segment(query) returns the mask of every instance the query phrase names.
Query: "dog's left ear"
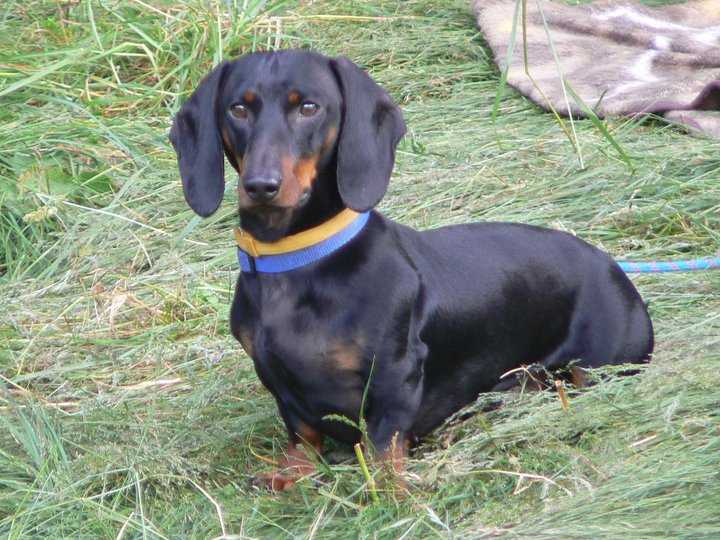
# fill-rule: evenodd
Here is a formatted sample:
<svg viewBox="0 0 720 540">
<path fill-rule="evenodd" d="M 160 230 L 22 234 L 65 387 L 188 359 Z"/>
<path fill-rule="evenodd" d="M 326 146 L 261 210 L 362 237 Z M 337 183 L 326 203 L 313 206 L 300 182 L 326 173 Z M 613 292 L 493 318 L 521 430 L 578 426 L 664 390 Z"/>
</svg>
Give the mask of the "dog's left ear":
<svg viewBox="0 0 720 540">
<path fill-rule="evenodd" d="M 387 93 L 362 70 L 347 58 L 339 57 L 330 61 L 332 67 L 339 81 L 343 99 L 343 117 L 341 131 L 338 142 L 337 177 L 339 193 L 346 206 L 356 211 L 363 212 L 375 206 L 385 194 L 394 163 L 396 146 L 405 133 L 406 129 L 401 111 L 393 102 Z"/>
<path fill-rule="evenodd" d="M 218 127 L 218 97 L 229 63 L 224 61 L 205 77 L 192 95 L 175 116 L 169 137 L 178 157 L 179 168 L 186 200 L 190 207 L 199 215 L 207 217 L 216 211 L 220 204 L 224 193 L 224 159 L 222 143 Z"/>
</svg>

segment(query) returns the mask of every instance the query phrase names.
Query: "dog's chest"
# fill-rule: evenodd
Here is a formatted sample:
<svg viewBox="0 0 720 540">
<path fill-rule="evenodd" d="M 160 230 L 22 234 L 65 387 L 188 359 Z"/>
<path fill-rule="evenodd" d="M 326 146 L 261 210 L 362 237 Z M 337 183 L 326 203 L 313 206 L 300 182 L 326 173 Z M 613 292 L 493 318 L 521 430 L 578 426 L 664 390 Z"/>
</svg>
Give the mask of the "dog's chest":
<svg viewBox="0 0 720 540">
<path fill-rule="evenodd" d="M 367 344 L 352 323 L 354 317 L 347 307 L 343 308 L 311 287 L 299 287 L 290 280 L 277 278 L 270 283 L 265 283 L 254 302 L 250 295 L 236 294 L 231 320 L 233 332 L 253 360 L 260 379 L 275 395 L 277 399 L 296 409 L 309 420 L 321 418 L 328 414 L 340 414 L 356 418 L 359 412 L 368 364 Z"/>
</svg>

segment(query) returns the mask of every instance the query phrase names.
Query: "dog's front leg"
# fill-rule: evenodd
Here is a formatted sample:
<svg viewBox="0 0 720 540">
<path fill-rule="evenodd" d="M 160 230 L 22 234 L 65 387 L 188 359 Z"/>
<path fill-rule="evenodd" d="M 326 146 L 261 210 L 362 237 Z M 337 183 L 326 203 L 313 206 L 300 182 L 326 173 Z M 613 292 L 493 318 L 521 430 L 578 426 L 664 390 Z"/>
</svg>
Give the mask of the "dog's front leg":
<svg viewBox="0 0 720 540">
<path fill-rule="evenodd" d="M 366 418 L 368 435 L 374 449 L 376 458 L 394 474 L 396 483 L 401 487 L 405 485 L 400 475 L 404 469 L 405 460 L 413 435 L 411 431 L 422 400 L 423 384 L 422 368 L 424 361 L 424 355 L 419 358 L 407 358 L 394 362 L 391 368 L 386 370 L 379 370 L 374 384 L 371 384 Z"/>
<path fill-rule="evenodd" d="M 390 395 L 382 393 L 372 399 L 367 421 L 368 436 L 375 452 L 375 458 L 379 465 L 390 475 L 388 487 L 392 490 L 401 493 L 407 489 L 407 485 L 402 475 L 412 435 L 410 431 L 419 407 L 421 390 L 419 385 L 408 393 L 406 387 Z"/>
<path fill-rule="evenodd" d="M 427 319 L 424 313 L 422 288 L 418 281 L 418 287 L 410 297 L 413 298 L 405 306 L 406 311 L 401 309 L 394 314 L 392 328 L 407 328 L 407 333 L 389 333 L 380 349 L 375 352 L 375 358 L 387 360 L 376 362 L 370 382 L 366 415 L 368 435 L 374 448 L 376 457 L 394 473 L 396 482 L 401 487 L 406 486 L 400 475 L 404 469 L 405 461 L 411 441 L 415 438 L 412 432 L 423 397 L 424 381 L 424 368 L 429 349 L 420 336 Z"/>
</svg>

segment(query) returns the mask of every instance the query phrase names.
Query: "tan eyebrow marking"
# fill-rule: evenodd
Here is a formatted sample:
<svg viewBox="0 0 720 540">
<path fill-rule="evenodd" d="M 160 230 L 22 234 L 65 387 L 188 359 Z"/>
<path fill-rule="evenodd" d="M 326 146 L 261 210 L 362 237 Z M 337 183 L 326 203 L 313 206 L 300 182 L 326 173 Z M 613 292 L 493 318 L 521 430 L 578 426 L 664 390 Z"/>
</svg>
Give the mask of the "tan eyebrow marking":
<svg viewBox="0 0 720 540">
<path fill-rule="evenodd" d="M 249 90 L 243 94 L 243 98 L 245 102 L 250 103 L 255 102 L 256 98 L 257 97 L 255 93 Z"/>
<path fill-rule="evenodd" d="M 292 105 L 298 105 L 300 102 L 300 94 L 296 91 L 290 91 L 288 95 L 288 102 Z"/>
</svg>

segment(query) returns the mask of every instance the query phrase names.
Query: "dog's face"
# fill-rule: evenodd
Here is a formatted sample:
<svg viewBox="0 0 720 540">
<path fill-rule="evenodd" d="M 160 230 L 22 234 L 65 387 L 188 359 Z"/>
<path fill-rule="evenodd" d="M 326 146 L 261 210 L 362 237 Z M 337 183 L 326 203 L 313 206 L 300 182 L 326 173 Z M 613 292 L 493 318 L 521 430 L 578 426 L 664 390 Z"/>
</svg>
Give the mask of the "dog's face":
<svg viewBox="0 0 720 540">
<path fill-rule="evenodd" d="M 356 66 L 344 58 L 332 59 L 307 51 L 283 51 L 274 53 L 256 53 L 219 65 L 203 81 L 175 118 L 170 138 L 177 152 L 187 201 L 198 214 L 208 216 L 218 208 L 224 189 L 223 153 L 238 173 L 239 213 L 242 227 L 261 240 L 272 241 L 284 236 L 309 207 L 314 211 L 335 197 L 338 205 L 363 211 L 373 207 L 384 195 L 394 161 L 394 149 L 405 130 L 401 113 L 384 91 Z"/>
<path fill-rule="evenodd" d="M 334 156 L 341 118 L 342 94 L 332 73 L 327 68 L 327 62 L 313 55 L 305 55 L 300 63 L 292 56 L 251 55 L 236 62 L 228 74 L 219 102 L 221 114 L 220 128 L 226 156 L 238 173 L 240 181 L 238 186 L 239 208 L 244 228 L 281 234 L 290 224 L 291 219 L 310 199 L 319 170 L 325 169 Z"/>
</svg>

